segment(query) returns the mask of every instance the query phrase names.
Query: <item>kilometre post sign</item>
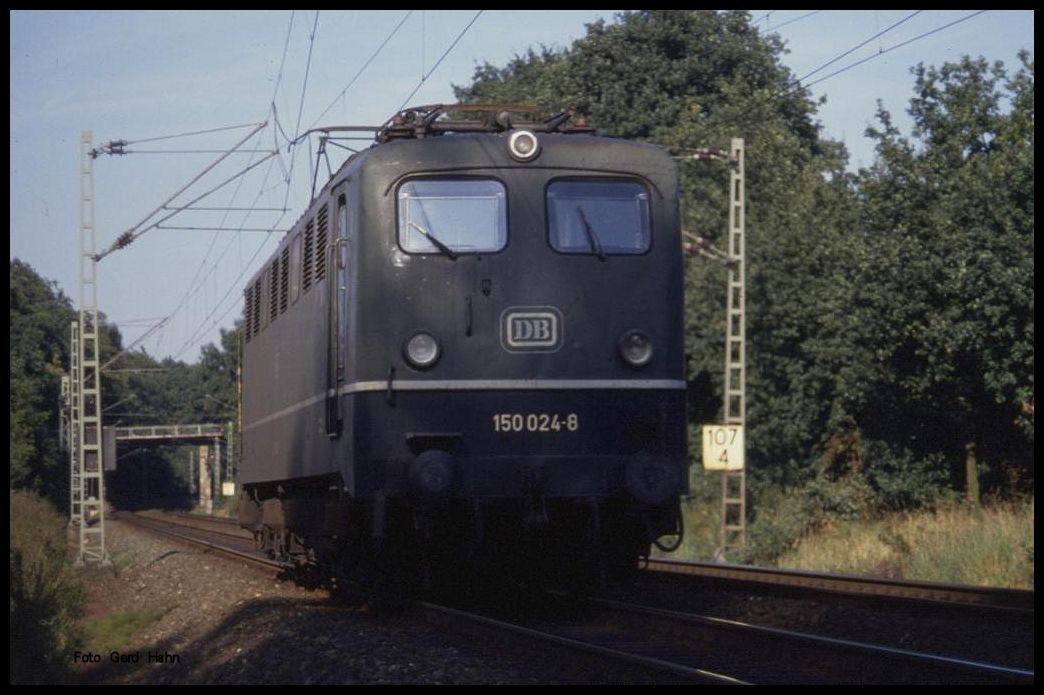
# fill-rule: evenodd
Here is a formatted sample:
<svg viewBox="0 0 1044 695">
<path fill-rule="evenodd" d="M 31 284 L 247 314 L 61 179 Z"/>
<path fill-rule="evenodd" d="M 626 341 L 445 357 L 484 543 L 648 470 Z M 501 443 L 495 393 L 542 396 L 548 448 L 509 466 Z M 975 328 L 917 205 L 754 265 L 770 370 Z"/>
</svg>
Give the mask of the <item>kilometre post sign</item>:
<svg viewBox="0 0 1044 695">
<path fill-rule="evenodd" d="M 704 425 L 702 429 L 702 451 L 703 469 L 708 470 L 739 471 L 744 469 L 744 439 L 743 426 L 733 424 L 725 425 Z"/>
</svg>

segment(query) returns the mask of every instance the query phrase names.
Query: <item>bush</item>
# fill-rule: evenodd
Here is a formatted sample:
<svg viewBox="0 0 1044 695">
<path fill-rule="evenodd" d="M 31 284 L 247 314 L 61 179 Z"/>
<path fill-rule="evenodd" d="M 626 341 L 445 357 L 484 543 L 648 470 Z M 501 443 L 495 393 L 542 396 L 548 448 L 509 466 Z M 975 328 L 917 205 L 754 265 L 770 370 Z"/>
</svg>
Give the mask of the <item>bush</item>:
<svg viewBox="0 0 1044 695">
<path fill-rule="evenodd" d="M 66 521 L 50 504 L 29 492 L 11 490 L 10 496 L 10 680 L 12 684 L 35 683 L 59 683 L 67 680 L 76 638 L 75 621 L 82 609 L 86 596 L 84 589 L 65 560 L 67 546 Z"/>
<path fill-rule="evenodd" d="M 761 491 L 753 502 L 754 516 L 748 523 L 747 541 L 743 551 L 741 562 L 761 566 L 771 566 L 803 536 L 818 525 L 821 514 L 812 498 L 808 495 L 804 487 L 785 490 L 769 487 Z"/>
<path fill-rule="evenodd" d="M 875 509 L 875 494 L 863 476 L 855 473 L 836 479 L 821 470 L 816 476 L 803 485 L 790 488 L 764 487 L 752 502 L 755 513 L 748 527 L 748 536 L 742 559 L 746 563 L 765 566 L 774 566 L 782 555 L 796 546 L 800 539 L 835 520 L 864 519 L 873 516 Z"/>
<path fill-rule="evenodd" d="M 874 440 L 866 440 L 867 478 L 875 492 L 878 507 L 884 511 L 908 511 L 933 507 L 940 493 L 949 488 L 949 478 L 945 457 L 941 454 L 931 454 L 921 457 L 916 456 L 909 449 Z"/>
</svg>

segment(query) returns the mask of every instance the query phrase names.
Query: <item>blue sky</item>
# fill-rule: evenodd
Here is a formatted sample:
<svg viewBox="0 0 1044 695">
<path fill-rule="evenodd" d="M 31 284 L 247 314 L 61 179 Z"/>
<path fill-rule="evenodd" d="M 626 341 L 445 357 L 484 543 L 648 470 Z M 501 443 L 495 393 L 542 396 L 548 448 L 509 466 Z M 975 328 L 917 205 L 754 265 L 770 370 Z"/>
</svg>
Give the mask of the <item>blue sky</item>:
<svg viewBox="0 0 1044 695">
<path fill-rule="evenodd" d="M 271 149 L 275 140 L 270 105 L 274 101 L 281 127 L 290 135 L 314 125 L 380 124 L 416 89 L 410 104 L 452 102 L 451 84 L 468 84 L 477 65 L 487 62 L 500 66 L 532 46 L 566 47 L 585 34 L 585 24 L 600 18 L 611 21 L 616 11 L 537 11 L 507 10 L 467 11 L 338 11 L 272 11 L 244 12 L 118 12 L 18 11 L 10 13 L 11 101 L 10 257 L 24 260 L 78 301 L 79 132 L 91 129 L 96 145 L 114 139 L 131 140 L 131 156 L 98 158 L 95 163 L 97 246 L 106 247 L 123 231 L 135 225 L 220 155 L 213 153 L 151 153 L 160 150 L 225 150 L 250 132 L 249 128 L 152 142 L 143 139 L 270 120 L 270 125 L 245 145 L 245 149 Z M 154 229 L 98 266 L 99 307 L 131 343 L 163 317 L 171 318 L 141 343 L 151 355 L 196 361 L 202 344 L 218 341 L 218 327 L 228 328 L 241 311 L 241 287 L 278 244 L 279 233 Z M 1033 50 L 1033 11 L 989 11 L 923 38 L 916 37 L 972 14 L 974 10 L 925 10 L 808 79 L 807 84 L 864 58 L 876 58 L 812 86 L 813 95 L 828 97 L 818 116 L 825 136 L 847 143 L 853 169 L 873 163 L 872 145 L 863 135 L 880 98 L 906 132 L 910 128 L 904 113 L 913 88 L 910 67 L 920 62 L 935 66 L 967 54 L 1002 61 L 1014 73 L 1019 48 Z M 316 141 L 263 164 L 197 205 L 255 208 L 254 212 L 185 212 L 169 221 L 167 226 L 287 229 L 308 203 Z M 789 46 L 784 63 L 800 78 L 911 14 L 909 10 L 750 11 L 760 30 L 779 34 Z M 174 202 L 184 204 L 265 155 L 251 152 L 233 155 Z M 347 153 L 333 149 L 330 162 L 335 170 Z M 321 165 L 319 186 L 326 178 L 326 164 Z M 354 85 L 344 90 L 370 58 Z"/>
</svg>

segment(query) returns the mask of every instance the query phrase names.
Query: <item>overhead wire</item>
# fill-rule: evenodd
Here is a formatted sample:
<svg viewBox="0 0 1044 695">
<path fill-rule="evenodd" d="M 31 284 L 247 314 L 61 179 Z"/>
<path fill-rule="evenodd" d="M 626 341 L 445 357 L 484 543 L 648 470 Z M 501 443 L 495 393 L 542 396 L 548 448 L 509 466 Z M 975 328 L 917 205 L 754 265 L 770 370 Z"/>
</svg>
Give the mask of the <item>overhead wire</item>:
<svg viewBox="0 0 1044 695">
<path fill-rule="evenodd" d="M 188 349 L 203 339 L 201 333 L 216 324 L 207 325 L 207 321 L 220 309 L 221 305 L 230 295 L 260 252 L 270 240 L 272 234 L 283 232 L 276 228 L 286 215 L 287 210 L 283 209 L 277 219 L 273 221 L 271 228 L 268 233 L 245 264 L 241 264 L 240 273 L 232 280 L 223 296 L 214 303 L 214 307 L 199 323 L 190 335 L 189 339 L 178 349 L 172 358 L 177 359 Z M 231 248 L 236 239 L 241 239 L 241 233 L 237 232 L 227 243 L 215 261 L 214 265 L 215 269 Z M 275 160 L 272 160 L 262 181 L 258 193 L 255 197 L 255 202 L 260 200 L 266 192 L 264 186 L 271 174 Z M 190 285 L 191 296 L 197 295 L 202 284 L 196 283 L 194 289 Z M 224 317 L 237 304 L 233 303 L 218 320 Z M 244 222 L 251 213 L 247 212 L 243 218 Z"/>
<path fill-rule="evenodd" d="M 283 51 L 277 76 L 274 87 L 269 109 L 270 114 L 276 127 L 273 130 L 273 149 L 279 152 L 281 148 L 278 142 L 278 136 L 277 131 L 282 134 L 285 140 L 289 141 L 278 118 L 276 100 L 282 80 L 285 63 L 288 52 L 295 14 L 292 10 L 287 30 Z M 278 161 L 282 172 L 286 175 L 287 169 L 283 163 L 281 154 L 279 154 Z"/>
<path fill-rule="evenodd" d="M 370 56 L 349 82 L 331 102 L 319 115 L 308 128 L 309 131 L 315 126 L 346 93 L 355 83 L 369 66 L 378 56 L 383 49 L 416 10 L 409 10 L 406 14 L 385 38 L 384 40 Z"/>
<path fill-rule="evenodd" d="M 272 223 L 271 229 L 255 250 L 246 263 L 240 263 L 240 272 L 232 281 L 222 297 L 215 302 L 212 309 L 199 323 L 182 346 L 174 354 L 172 359 L 177 359 L 187 350 L 202 341 L 205 337 L 204 332 L 216 326 L 234 308 L 238 305 L 238 296 L 218 318 L 208 325 L 207 323 L 220 309 L 222 305 L 236 288 L 254 261 L 271 239 L 273 234 L 283 232 L 276 228 L 286 215 L 288 211 L 284 206 L 277 219 Z M 279 188 L 283 184 L 277 183 L 267 190 L 265 186 L 271 174 L 276 160 L 272 159 L 262 180 L 257 194 L 254 199 L 255 205 L 267 193 Z M 228 242 L 215 261 L 215 268 L 230 250 L 235 240 L 243 238 L 241 234 L 237 232 Z M 252 212 L 247 212 L 243 217 L 244 223 Z"/>
<path fill-rule="evenodd" d="M 136 144 L 178 138 L 224 131 L 255 126 L 258 123 L 250 123 L 246 124 L 236 125 L 175 134 L 135 140 L 122 140 L 123 145 Z"/>
<path fill-rule="evenodd" d="M 94 257 L 98 261 L 114 251 L 124 247 L 150 230 L 158 227 L 164 222 L 179 214 L 185 207 L 189 207 L 222 187 L 231 181 L 246 174 L 254 165 L 249 166 L 218 186 L 197 197 L 185 206 L 175 209 L 161 219 L 147 226 L 142 226 L 162 210 L 170 210 L 169 204 L 216 167 L 219 163 L 238 150 L 251 136 L 262 131 L 266 123 L 252 124 L 256 128 L 229 150 L 223 151 L 223 154 L 139 222 L 118 236 L 111 246 Z M 179 304 L 174 310 L 144 333 L 135 344 L 164 326 L 180 309 L 183 304 Z M 242 127 L 241 125 L 211 129 L 152 139 L 163 139 L 225 131 Z"/>
<path fill-rule="evenodd" d="M 408 102 L 412 99 L 417 92 L 438 68 L 444 60 L 472 26 L 485 11 L 480 9 L 471 20 L 457 36 L 447 49 L 443 53 L 430 70 L 422 75 L 421 79 L 397 110 L 397 112 L 403 110 Z"/>
<path fill-rule="evenodd" d="M 883 50 L 804 85 L 807 88 L 843 73 L 887 53 L 908 45 L 982 14 L 986 10 L 981 10 L 936 28 Z M 411 10 L 404 16 L 372 54 L 352 79 L 320 114 L 313 124 L 317 123 L 355 83 L 361 75 L 376 58 L 414 12 Z M 280 87 L 294 21 L 294 13 L 292 12 L 271 102 L 273 130 L 273 136 L 279 131 L 287 142 L 293 142 L 282 129 L 282 124 L 278 121 L 275 103 Z M 484 10 L 479 10 L 430 69 L 422 74 L 421 79 L 401 105 L 401 111 L 437 69 L 482 14 Z M 907 21 L 921 11 L 917 11 L 901 20 L 895 24 L 836 57 L 795 81 L 792 87 L 800 87 L 802 82 Z M 310 38 L 308 59 L 297 119 L 297 131 L 299 132 L 319 14 L 317 11 Z M 136 140 L 127 142 L 141 143 L 242 128 L 258 124 L 244 124 Z M 281 211 L 280 219 L 286 214 L 290 185 L 293 169 L 293 158 L 289 170 L 283 167 L 287 188 L 287 194 L 282 208 L 277 208 L 272 211 Z M 280 155 L 270 166 L 255 201 L 259 200 L 267 191 L 271 191 L 279 187 L 278 183 L 268 189 L 264 187 L 271 172 L 271 167 L 278 162 L 282 167 L 282 159 Z M 813 11 L 785 22 L 765 31 L 774 31 L 814 15 L 821 11 Z M 275 232 L 273 224 L 273 231 L 269 231 L 269 235 L 254 252 L 245 267 L 250 266 Z M 203 324 L 220 309 L 221 305 L 235 286 L 232 286 L 203 321 Z M 190 346 L 200 341 L 196 339 L 198 329 L 178 353 L 179 357 Z M 225 247 L 218 259 L 222 259 L 234 242 L 234 238 Z M 206 254 L 203 265 L 205 268 L 207 259 L 214 246 L 213 242 Z M 227 308 L 217 321 L 222 320 L 235 305 Z M 775 11 L 771 11 L 757 21 L 766 20 Z M 245 272 L 244 268 L 234 282 L 238 282 Z M 776 96 L 782 96 L 790 89 L 788 88 Z M 256 210 L 248 207 L 248 215 Z M 194 296 L 195 292 L 190 292 L 188 296 Z M 266 153 L 272 150 L 259 150 Z M 187 205 L 179 210 L 188 209 Z M 240 236 L 237 231 L 236 238 Z"/>
<path fill-rule="evenodd" d="M 775 31 L 783 27 L 800 21 L 822 12 L 824 10 L 816 10 L 807 13 L 796 18 L 789 20 L 770 28 L 766 27 L 765 31 L 770 32 Z"/>
<path fill-rule="evenodd" d="M 277 160 L 285 173 L 285 168 L 282 164 L 279 145 L 277 139 L 277 128 L 281 131 L 282 127 L 278 120 L 276 102 L 282 80 L 296 13 L 292 10 L 290 15 L 282 52 L 271 99 L 269 101 L 272 120 L 275 125 L 273 129 L 273 150 L 259 150 L 277 152 Z M 172 316 L 181 310 L 189 300 L 198 295 L 204 285 L 200 279 L 220 234 L 215 233 L 201 263 L 182 298 L 173 312 Z M 265 193 L 264 186 L 271 173 L 271 164 L 262 181 L 259 192 L 250 208 L 240 209 L 246 212 L 235 234 L 224 247 L 211 266 L 215 271 L 236 240 L 240 238 L 246 221 L 252 213 L 257 210 L 257 203 Z M 282 208 L 272 208 L 267 210 L 282 212 L 280 216 L 273 224 L 269 234 L 274 233 L 276 225 L 281 221 L 287 211 L 285 203 Z M 240 178 L 230 202 L 234 202 L 238 196 L 245 179 Z M 220 223 L 220 228 L 225 229 L 228 211 Z M 190 342 L 198 333 L 200 329 L 198 325 L 190 337 Z M 186 345 L 179 349 L 178 356 L 185 351 Z M 212 312 L 200 322 L 205 324 Z M 239 281 L 242 273 L 232 283 Z M 259 142 L 262 135 L 259 133 Z M 262 244 L 267 243 L 267 238 Z"/>
<path fill-rule="evenodd" d="M 290 144 L 291 149 L 300 133 L 300 125 L 307 88 L 315 37 L 319 18 L 319 12 L 317 9 L 312 32 L 309 37 L 309 47 L 304 78 L 303 82 L 294 138 Z M 291 181 L 296 160 L 296 152 L 291 152 L 290 165 L 289 170 L 285 178 L 286 186 L 286 192 L 284 198 L 284 208 L 287 205 L 291 189 Z"/>
<path fill-rule="evenodd" d="M 275 156 L 274 151 L 267 156 L 250 165 L 227 179 L 213 188 L 198 196 L 184 206 L 175 208 L 166 216 L 142 228 L 140 223 L 126 232 L 107 250 L 95 257 L 99 259 L 137 239 L 145 233 L 157 227 L 164 222 L 181 213 L 185 208 L 190 206 L 217 191 L 232 181 L 241 177 L 249 171 Z M 167 205 L 172 201 L 172 197 L 147 217 L 146 221 L 162 210 L 171 210 Z M 203 174 L 207 173 L 219 162 L 214 162 Z M 190 185 L 201 178 L 202 174 L 188 184 Z"/>
<path fill-rule="evenodd" d="M 238 149 L 251 137 L 265 127 L 266 123 L 255 124 L 255 129 L 230 149 L 219 157 L 160 205 L 140 221 L 123 232 L 118 237 L 109 248 L 94 256 L 95 261 L 99 261 L 114 251 L 123 248 L 149 230 L 152 226 L 142 229 L 142 226 L 162 209 L 212 170 L 232 153 Z"/>
<path fill-rule="evenodd" d="M 811 76 L 842 59 L 876 39 L 891 31 L 924 11 L 918 10 L 913 12 L 887 28 L 870 37 L 803 76 L 796 81 L 803 82 Z"/>
<path fill-rule="evenodd" d="M 225 152 L 222 150 L 127 150 L 121 154 L 215 154 Z M 264 152 L 271 151 L 264 149 L 242 149 L 235 153 L 242 154 Z"/>
<path fill-rule="evenodd" d="M 284 43 L 283 53 L 280 62 L 272 97 L 270 103 L 274 110 L 275 102 L 281 84 L 285 62 L 290 42 L 295 15 L 295 11 L 291 10 L 290 19 Z"/>
<path fill-rule="evenodd" d="M 874 54 L 842 68 L 819 79 L 805 85 L 806 88 L 831 78 L 879 57 L 890 52 L 898 49 L 971 19 L 988 11 L 989 10 L 979 10 L 956 20 L 923 33 L 910 39 L 885 49 L 881 50 Z"/>
<path fill-rule="evenodd" d="M 175 312 L 180 308 L 188 297 L 196 283 L 217 240 L 217 234 L 212 239 L 210 245 L 205 253 L 204 258 L 189 284 L 189 289 L 182 301 L 175 310 Z M 242 187 L 244 179 L 242 175 L 275 156 L 271 151 L 268 156 L 251 164 L 239 174 L 234 177 L 239 180 L 231 198 L 230 203 L 235 201 Z M 192 209 L 195 202 L 224 186 L 230 181 L 226 181 L 211 191 L 179 208 L 174 212 L 180 212 L 188 209 Z M 232 209 L 228 208 L 221 220 L 219 228 L 223 228 L 225 223 Z M 157 222 L 157 225 L 169 219 L 169 216 Z M 247 208 L 248 214 L 253 212 L 253 208 Z"/>
<path fill-rule="evenodd" d="M 150 142 L 190 136 L 214 133 L 252 126 L 256 128 L 230 150 L 218 150 L 222 155 L 141 221 L 123 233 L 109 249 L 99 254 L 98 259 L 117 249 L 121 248 L 146 232 L 153 228 L 172 229 L 174 227 L 161 227 L 162 223 L 179 213 L 193 208 L 194 203 L 215 192 L 235 179 L 239 181 L 230 201 L 235 200 L 243 183 L 245 174 L 277 154 L 279 150 L 278 146 L 273 150 L 257 149 L 249 150 L 241 149 L 243 144 L 257 132 L 259 141 L 266 123 L 256 123 L 198 130 L 161 136 L 114 142 L 109 144 L 116 146 L 107 152 L 113 154 L 128 154 L 123 148 L 129 144 Z M 170 203 L 201 179 L 232 153 L 238 151 L 251 154 L 251 160 L 258 152 L 269 152 L 268 156 L 252 163 L 243 170 L 185 205 L 175 208 L 171 208 Z M 175 315 L 179 313 L 191 298 L 199 293 L 204 284 L 200 277 L 206 267 L 218 235 L 215 234 L 199 268 L 190 282 L 187 291 L 171 313 L 163 317 L 132 344 L 136 345 L 169 322 Z M 279 71 L 271 100 L 273 114 L 275 114 L 275 101 L 280 86 L 294 20 L 294 15 L 292 11 Z M 249 208 L 243 218 L 245 222 L 253 212 L 265 191 L 264 186 L 271 173 L 271 165 L 262 182 L 261 187 L 253 207 Z M 225 228 L 225 222 L 232 209 L 225 209 L 225 215 L 217 228 L 236 232 L 237 238 L 246 225 L 240 224 L 238 228 Z M 284 203 L 279 219 L 273 222 L 271 229 L 267 230 L 269 236 L 285 230 L 277 230 L 277 226 L 287 212 Z M 208 150 L 178 151 L 146 151 L 139 150 L 138 153 L 206 153 Z M 172 211 L 169 215 L 145 227 L 142 226 L 161 211 Z M 231 247 L 232 241 L 225 247 L 213 267 L 216 271 L 217 265 Z M 302 100 L 298 118 L 299 123 L 307 82 L 307 69 L 306 71 L 305 85 L 302 91 Z M 251 262 L 265 245 L 267 238 L 254 253 Z M 204 320 L 203 325 L 220 307 L 216 306 Z M 314 43 L 315 30 L 318 20 L 318 11 L 311 39 Z M 234 282 L 238 282 L 245 271 L 245 267 Z M 311 47 L 309 53 L 309 69 L 311 61 Z M 220 302 L 231 292 L 230 288 Z M 192 339 L 198 334 L 198 329 L 193 334 Z M 104 366 L 109 367 L 112 360 Z"/>
<path fill-rule="evenodd" d="M 300 125 L 303 112 L 305 96 L 307 91 L 311 65 L 312 56 L 320 12 L 317 9 L 312 31 L 309 37 L 309 47 L 304 78 L 302 86 L 301 95 L 297 117 L 297 122 L 295 128 L 295 136 L 300 133 Z"/>
<path fill-rule="evenodd" d="M 228 306 L 222 314 L 216 318 L 207 327 L 206 323 L 214 316 L 231 293 L 237 283 L 242 277 L 264 247 L 268 240 L 267 239 L 259 245 L 238 276 L 231 287 L 222 298 L 217 301 L 214 308 L 177 352 L 174 357 L 178 357 L 188 349 L 202 340 L 201 331 L 218 325 L 237 304 L 238 300 Z M 372 54 L 348 84 L 341 91 L 313 123 L 309 130 L 326 114 L 357 80 L 406 21 L 415 12 L 411 10 L 404 17 L 393 29 L 385 39 Z M 301 139 L 300 128 L 301 107 L 303 103 L 305 91 L 307 87 L 307 69 L 305 83 L 302 89 L 301 106 L 299 106 L 298 122 L 293 140 L 287 136 L 278 117 L 277 109 L 275 103 L 275 93 L 271 102 L 272 120 L 274 125 L 273 132 L 277 130 L 291 146 Z M 293 169 L 293 157 L 289 170 L 283 167 L 284 175 L 287 185 L 287 199 L 284 199 L 283 214 L 285 215 Z M 477 15 L 457 38 L 447 51 L 443 55 L 444 59 L 479 15 Z M 318 12 L 310 39 L 309 60 L 310 65 L 312 48 L 314 44 L 315 30 L 318 20 Z M 262 189 L 258 195 L 259 199 L 266 191 L 262 182 Z M 432 69 L 432 73 L 438 65 L 437 63 Z M 282 161 L 280 157 L 279 162 L 282 167 Z M 279 72 L 282 73 L 282 64 Z M 268 190 L 275 189 L 277 185 Z M 284 61 L 285 59 L 285 48 L 284 50 Z"/>
<path fill-rule="evenodd" d="M 854 49 L 849 50 L 809 73 L 803 78 L 795 78 L 785 83 L 778 91 L 767 93 L 762 97 L 755 99 L 754 107 L 758 106 L 757 102 L 766 103 L 771 100 L 783 98 L 790 94 L 805 90 L 815 85 L 837 76 L 886 54 L 983 14 L 987 10 L 980 10 L 969 14 L 877 52 L 865 58 L 861 59 L 808 83 L 802 83 L 802 80 L 822 70 L 867 43 L 890 31 L 911 18 L 912 14 L 866 40 Z M 743 117 L 748 125 L 757 119 L 752 115 L 753 109 L 749 108 L 744 111 Z M 737 114 L 736 118 L 741 117 Z"/>
<path fill-rule="evenodd" d="M 172 357 L 177 360 L 185 351 L 199 342 L 206 336 L 199 335 L 204 331 L 214 327 L 237 305 L 238 299 L 229 306 L 222 315 L 213 321 L 210 325 L 206 324 L 217 312 L 225 300 L 237 286 L 269 240 L 270 236 L 260 243 L 249 260 L 243 266 L 239 274 L 233 281 L 221 299 L 214 303 L 214 308 L 203 320 L 189 338 Z"/>
</svg>

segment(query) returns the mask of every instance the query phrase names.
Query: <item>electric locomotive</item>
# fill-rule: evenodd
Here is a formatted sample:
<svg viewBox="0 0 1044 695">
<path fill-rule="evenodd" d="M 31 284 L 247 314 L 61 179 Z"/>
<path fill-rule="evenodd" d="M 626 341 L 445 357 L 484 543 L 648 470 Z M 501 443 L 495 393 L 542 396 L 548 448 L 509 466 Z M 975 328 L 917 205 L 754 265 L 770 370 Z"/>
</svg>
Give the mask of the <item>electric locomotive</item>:
<svg viewBox="0 0 1044 695">
<path fill-rule="evenodd" d="M 588 577 L 628 572 L 660 537 L 680 533 L 679 499 L 688 486 L 683 343 L 683 270 L 676 164 L 654 145 L 600 137 L 570 111 L 541 122 L 515 124 L 506 110 L 481 120 L 452 120 L 446 115 L 474 108 L 437 106 L 406 110 L 379 130 L 372 146 L 351 156 L 332 177 L 245 290 L 240 525 L 253 531 L 259 547 L 276 557 L 310 563 L 339 578 L 384 567 L 411 578 L 442 569 L 499 566 L 509 573 L 546 572 Z"/>
</svg>

